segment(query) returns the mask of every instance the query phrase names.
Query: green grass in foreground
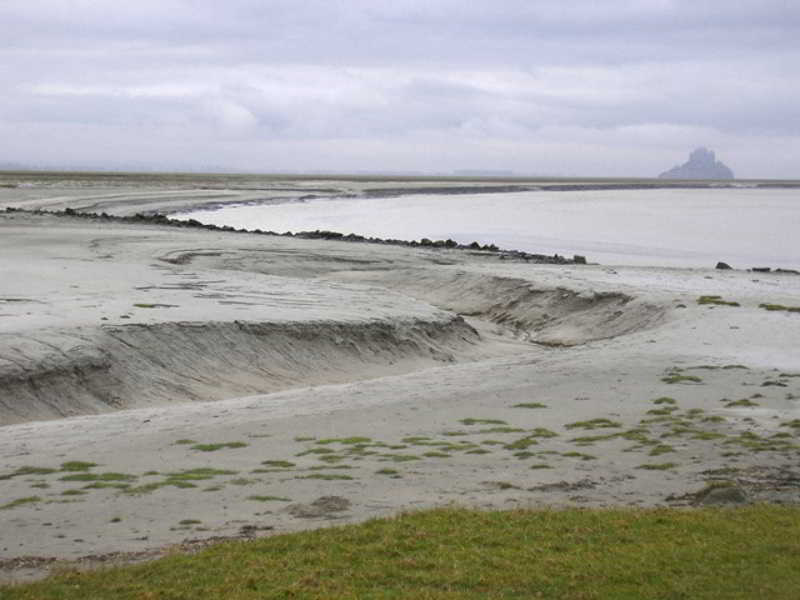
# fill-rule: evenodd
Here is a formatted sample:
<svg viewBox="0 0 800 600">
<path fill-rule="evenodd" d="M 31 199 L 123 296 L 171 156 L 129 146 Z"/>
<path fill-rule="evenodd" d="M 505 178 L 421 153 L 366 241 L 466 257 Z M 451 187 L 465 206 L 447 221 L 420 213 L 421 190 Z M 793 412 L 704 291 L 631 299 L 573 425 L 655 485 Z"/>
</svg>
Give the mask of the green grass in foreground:
<svg viewBox="0 0 800 600">
<path fill-rule="evenodd" d="M 800 583 L 800 509 L 761 505 L 735 509 L 671 510 L 587 510 L 484 512 L 459 509 L 442 509 L 336 528 L 329 528 L 250 541 L 220 544 L 194 555 L 174 555 L 155 562 L 82 574 L 68 572 L 42 582 L 0 589 L 3 600 L 32 599 L 222 598 L 227 599 L 283 598 L 411 598 L 434 599 L 479 598 L 637 599 L 641 598 L 706 599 L 796 598 Z"/>
</svg>

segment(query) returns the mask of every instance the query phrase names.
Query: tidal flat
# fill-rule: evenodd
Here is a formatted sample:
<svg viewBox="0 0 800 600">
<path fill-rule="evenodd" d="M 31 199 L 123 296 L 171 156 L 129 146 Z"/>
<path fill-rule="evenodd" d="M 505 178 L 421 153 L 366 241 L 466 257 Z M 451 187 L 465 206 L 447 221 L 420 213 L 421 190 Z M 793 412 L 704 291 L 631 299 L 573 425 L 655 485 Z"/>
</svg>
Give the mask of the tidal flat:
<svg viewBox="0 0 800 600">
<path fill-rule="evenodd" d="M 275 535 L 450 505 L 471 508 L 674 508 L 713 503 L 799 503 L 800 403 L 800 314 L 762 306 L 800 307 L 800 277 L 792 273 L 628 265 L 538 263 L 499 251 L 305 239 L 80 216 L 90 213 L 124 216 L 286 196 L 332 196 L 331 191 L 466 186 L 465 181 L 387 181 L 319 179 L 170 179 L 131 183 L 131 176 L 87 175 L 58 179 L 3 174 L 0 194 L 0 220 L 0 566 L 7 582 L 42 576 L 54 567 L 158 557 L 175 545 Z M 704 497 L 708 486 L 738 490 Z M 505 186 L 544 185 L 510 180 Z M 715 296 L 727 303 L 698 302 Z"/>
</svg>

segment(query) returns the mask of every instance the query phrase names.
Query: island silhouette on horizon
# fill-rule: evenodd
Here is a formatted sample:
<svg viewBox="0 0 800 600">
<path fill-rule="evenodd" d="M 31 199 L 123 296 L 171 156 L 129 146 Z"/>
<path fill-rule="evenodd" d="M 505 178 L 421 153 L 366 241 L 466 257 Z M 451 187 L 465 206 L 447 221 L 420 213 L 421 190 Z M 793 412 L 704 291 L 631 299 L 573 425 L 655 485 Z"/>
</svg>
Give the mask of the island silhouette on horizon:
<svg viewBox="0 0 800 600">
<path fill-rule="evenodd" d="M 667 179 L 703 179 L 730 180 L 735 178 L 733 171 L 727 166 L 716 158 L 714 151 L 704 147 L 699 147 L 691 153 L 688 161 L 680 165 L 674 167 L 660 174 L 658 178 Z"/>
</svg>

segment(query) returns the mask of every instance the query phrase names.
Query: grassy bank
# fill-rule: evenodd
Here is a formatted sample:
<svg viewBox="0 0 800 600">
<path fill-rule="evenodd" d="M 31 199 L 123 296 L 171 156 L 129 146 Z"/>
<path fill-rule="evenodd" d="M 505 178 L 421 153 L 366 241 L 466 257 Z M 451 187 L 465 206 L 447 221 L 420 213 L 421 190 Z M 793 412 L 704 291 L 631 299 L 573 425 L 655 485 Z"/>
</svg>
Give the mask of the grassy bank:
<svg viewBox="0 0 800 600">
<path fill-rule="evenodd" d="M 0 589 L 2 599 L 116 599 L 409 598 L 549 598 L 567 599 L 650 598 L 673 599 L 796 598 L 800 587 L 800 509 L 776 506 L 752 506 L 735 509 L 584 510 L 485 512 L 456 509 L 440 509 L 348 526 L 215 546 L 196 555 L 177 555 L 146 564 L 81 574 L 69 572 L 38 583 Z"/>
</svg>

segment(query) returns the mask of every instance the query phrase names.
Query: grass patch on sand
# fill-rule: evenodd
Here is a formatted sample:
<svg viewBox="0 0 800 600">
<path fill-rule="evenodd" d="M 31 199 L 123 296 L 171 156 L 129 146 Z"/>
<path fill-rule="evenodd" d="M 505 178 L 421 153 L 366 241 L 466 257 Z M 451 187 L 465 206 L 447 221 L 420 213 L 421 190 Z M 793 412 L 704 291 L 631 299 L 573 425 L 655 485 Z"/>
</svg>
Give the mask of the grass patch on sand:
<svg viewBox="0 0 800 600">
<path fill-rule="evenodd" d="M 617 598 L 690 598 L 697 600 L 768 598 L 795 599 L 800 585 L 797 557 L 800 552 L 800 510 L 794 507 L 757 505 L 735 509 L 706 508 L 688 511 L 658 509 L 481 511 L 451 508 L 420 512 L 353 525 L 219 544 L 194 554 L 173 554 L 157 561 L 81 573 L 68 571 L 43 581 L 0 588 L 4 600 L 112 598 L 119 600 L 146 598 L 213 598 L 236 600 L 263 598 L 424 598 L 437 600 L 499 598 L 557 598 L 567 600 Z M 523 568 L 519 565 L 538 565 L 542 568 Z"/>
<path fill-rule="evenodd" d="M 354 437 L 338 438 L 329 438 L 318 440 L 314 443 L 324 445 L 336 443 L 348 445 L 365 444 L 371 443 L 373 439 L 367 437 L 352 436 Z"/>
<path fill-rule="evenodd" d="M 381 456 L 381 460 L 385 461 L 402 462 L 407 462 L 421 460 L 419 456 L 414 455 L 394 454 L 385 454 Z"/>
<path fill-rule="evenodd" d="M 540 438 L 549 438 L 558 437 L 557 433 L 553 431 L 543 427 L 538 427 L 531 430 L 530 436 Z"/>
<path fill-rule="evenodd" d="M 44 467 L 26 466 L 22 466 L 12 472 L 0 476 L 0 481 L 5 480 L 9 480 L 15 477 L 31 475 L 45 475 L 57 472 L 57 469 Z"/>
<path fill-rule="evenodd" d="M 92 462 L 78 461 L 69 461 L 61 464 L 61 471 L 78 472 L 84 472 L 89 470 L 94 467 L 98 466 L 97 463 Z"/>
<path fill-rule="evenodd" d="M 702 305 L 716 305 L 737 307 L 741 305 L 737 302 L 723 300 L 720 295 L 702 295 L 697 300 L 697 304 Z"/>
<path fill-rule="evenodd" d="M 660 416 L 670 415 L 674 411 L 678 410 L 678 407 L 674 406 L 664 406 L 664 407 L 653 409 L 648 410 L 646 414 Z"/>
<path fill-rule="evenodd" d="M 652 400 L 653 404 L 660 405 L 664 404 L 669 405 L 676 405 L 677 403 L 675 399 L 670 397 L 665 397 L 665 396 Z"/>
<path fill-rule="evenodd" d="M 759 307 L 768 311 L 780 311 L 800 313 L 800 307 L 787 306 L 779 304 L 767 303 L 760 303 Z"/>
<path fill-rule="evenodd" d="M 249 496 L 246 499 L 261 502 L 270 502 L 275 501 L 286 502 L 290 502 L 291 499 L 283 497 L 278 496 L 266 495 L 255 495 Z"/>
<path fill-rule="evenodd" d="M 565 429 L 574 429 L 578 428 L 588 430 L 600 428 L 617 428 L 622 427 L 621 423 L 604 418 L 598 418 L 589 420 L 570 423 L 565 425 Z"/>
<path fill-rule="evenodd" d="M 85 472 L 87 473 L 76 473 L 64 476 L 60 478 L 60 481 L 64 481 L 71 482 L 75 481 L 88 482 L 93 482 L 132 481 L 138 478 L 134 475 L 126 474 L 122 473 L 110 472 L 98 474 Z"/>
<path fill-rule="evenodd" d="M 544 409 L 549 407 L 544 404 L 537 402 L 528 402 L 526 403 L 519 403 L 511 406 L 511 408 L 517 408 L 538 409 Z"/>
<path fill-rule="evenodd" d="M 238 471 L 218 469 L 207 467 L 203 467 L 165 474 L 166 479 L 130 488 L 124 490 L 125 493 L 133 495 L 140 495 L 150 493 L 163 487 L 192 488 L 196 487 L 195 481 L 202 481 L 211 479 L 219 475 L 237 475 Z"/>
<path fill-rule="evenodd" d="M 18 506 L 29 504 L 37 503 L 41 501 L 41 498 L 38 496 L 32 496 L 28 497 L 24 497 L 16 499 L 5 504 L 0 505 L 0 510 L 6 510 L 14 508 Z"/>
<path fill-rule="evenodd" d="M 509 424 L 505 421 L 497 419 L 473 418 L 465 418 L 458 421 L 463 424 L 468 426 L 475 425 L 507 425 Z"/>
<path fill-rule="evenodd" d="M 526 436 L 510 443 L 505 445 L 504 448 L 508 450 L 524 450 L 533 445 L 537 445 L 539 443 L 537 439 L 533 436 Z"/>
<path fill-rule="evenodd" d="M 642 464 L 635 468 L 646 470 L 655 470 L 659 471 L 666 470 L 670 470 L 676 468 L 679 464 L 672 462 L 668 462 L 664 463 L 658 463 Z"/>
<path fill-rule="evenodd" d="M 725 408 L 742 407 L 752 407 L 759 406 L 759 403 L 758 403 L 746 398 L 734 401 L 730 401 L 725 404 Z"/>
<path fill-rule="evenodd" d="M 260 463 L 268 466 L 278 468 L 290 468 L 295 466 L 295 463 L 289 461 L 283 460 L 267 460 Z"/>
<path fill-rule="evenodd" d="M 234 475 L 239 473 L 237 471 L 224 469 L 218 469 L 207 467 L 202 467 L 200 468 L 190 469 L 178 472 L 167 474 L 167 479 L 175 481 L 188 481 L 207 480 L 219 475 Z"/>
<path fill-rule="evenodd" d="M 657 456 L 668 453 L 675 452 L 675 448 L 673 446 L 665 444 L 658 444 L 651 448 L 648 454 L 651 456 Z"/>
<path fill-rule="evenodd" d="M 398 476 L 400 472 L 395 469 L 388 468 L 384 468 L 379 470 L 375 471 L 376 474 L 394 476 Z"/>
<path fill-rule="evenodd" d="M 295 477 L 295 479 L 306 479 L 329 480 L 353 480 L 354 477 L 347 475 L 332 473 L 314 473 L 312 474 Z"/>
<path fill-rule="evenodd" d="M 571 452 L 566 452 L 561 454 L 561 456 L 573 458 L 578 458 L 583 461 L 594 460 L 598 457 L 588 454 L 573 451 Z"/>
<path fill-rule="evenodd" d="M 103 481 L 96 481 L 82 488 L 84 489 L 113 489 L 124 490 L 130 488 L 130 484 L 126 483 L 111 482 Z"/>
<path fill-rule="evenodd" d="M 247 446 L 249 444 L 239 441 L 233 442 L 213 443 L 199 444 L 191 445 L 191 449 L 206 452 L 216 451 L 227 448 L 231 449 L 242 448 Z"/>
</svg>

